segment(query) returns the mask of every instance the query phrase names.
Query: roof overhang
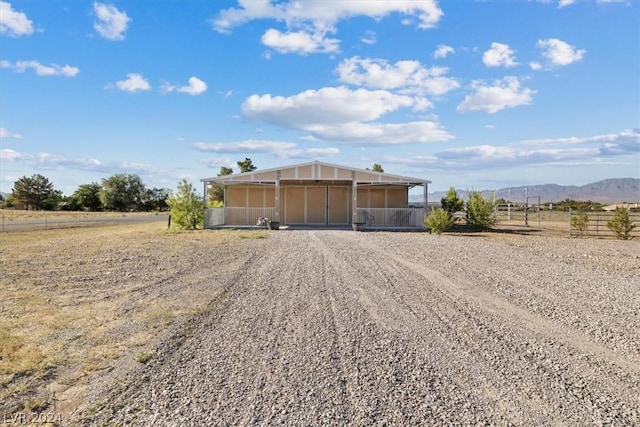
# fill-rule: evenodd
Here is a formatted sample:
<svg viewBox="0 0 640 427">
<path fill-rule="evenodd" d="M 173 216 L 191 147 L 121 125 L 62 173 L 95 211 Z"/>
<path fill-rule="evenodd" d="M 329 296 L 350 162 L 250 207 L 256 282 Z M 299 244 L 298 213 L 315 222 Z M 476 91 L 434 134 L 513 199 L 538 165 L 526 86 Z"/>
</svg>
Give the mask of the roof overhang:
<svg viewBox="0 0 640 427">
<path fill-rule="evenodd" d="M 402 185 L 410 187 L 431 184 L 428 180 L 385 173 L 315 161 L 305 163 L 236 174 L 200 179 L 205 183 L 215 183 L 223 185 L 246 184 L 274 184 L 278 181 L 297 180 L 310 180 L 319 182 L 328 181 L 349 181 L 357 184 L 380 185 Z"/>
</svg>

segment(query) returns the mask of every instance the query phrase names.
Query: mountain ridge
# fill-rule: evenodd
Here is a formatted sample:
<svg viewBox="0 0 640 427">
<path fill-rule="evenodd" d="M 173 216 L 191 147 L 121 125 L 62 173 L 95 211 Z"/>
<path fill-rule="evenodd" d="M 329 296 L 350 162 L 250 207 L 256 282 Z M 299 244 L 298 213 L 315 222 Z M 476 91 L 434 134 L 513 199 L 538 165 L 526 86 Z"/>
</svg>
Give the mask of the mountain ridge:
<svg viewBox="0 0 640 427">
<path fill-rule="evenodd" d="M 532 197 L 539 197 L 542 203 L 556 202 L 568 199 L 597 202 L 607 204 L 627 202 L 640 202 L 640 178 L 611 178 L 579 186 L 567 185 L 549 184 L 507 187 L 496 190 L 486 190 L 480 191 L 485 195 L 491 195 L 495 193 L 495 197 L 510 200 L 515 203 L 525 202 L 526 196 L 533 203 Z M 439 202 L 447 191 L 438 191 L 427 194 L 430 202 Z M 468 191 L 456 189 L 460 197 L 466 198 Z M 411 201 L 422 201 L 420 196 L 412 197 Z"/>
</svg>

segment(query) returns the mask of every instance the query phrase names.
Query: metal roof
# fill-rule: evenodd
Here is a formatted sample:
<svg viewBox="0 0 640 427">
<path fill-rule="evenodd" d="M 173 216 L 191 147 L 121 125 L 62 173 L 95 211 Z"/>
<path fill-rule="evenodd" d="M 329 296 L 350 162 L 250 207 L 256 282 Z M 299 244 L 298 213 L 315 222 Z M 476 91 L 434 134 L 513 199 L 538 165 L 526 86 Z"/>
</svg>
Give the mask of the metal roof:
<svg viewBox="0 0 640 427">
<path fill-rule="evenodd" d="M 221 184 L 260 183 L 275 182 L 278 175 L 287 177 L 279 179 L 312 179 L 317 181 L 328 180 L 353 180 L 354 175 L 357 183 L 386 184 L 399 184 L 412 186 L 430 184 L 429 180 L 367 170 L 317 161 L 309 162 L 247 172 L 201 179 L 201 182 L 213 182 Z"/>
</svg>

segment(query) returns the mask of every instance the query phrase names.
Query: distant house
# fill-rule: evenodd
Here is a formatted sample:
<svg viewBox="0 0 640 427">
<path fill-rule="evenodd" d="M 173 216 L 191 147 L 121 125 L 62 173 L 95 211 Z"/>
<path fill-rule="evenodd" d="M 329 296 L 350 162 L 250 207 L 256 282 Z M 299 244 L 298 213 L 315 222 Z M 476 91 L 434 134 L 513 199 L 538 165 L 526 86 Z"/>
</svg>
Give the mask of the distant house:
<svg viewBox="0 0 640 427">
<path fill-rule="evenodd" d="M 615 204 L 604 206 L 602 209 L 605 211 L 614 211 L 619 208 L 629 209 L 632 210 L 636 210 L 640 209 L 640 203 L 617 203 L 619 204 Z"/>
<path fill-rule="evenodd" d="M 205 228 L 256 225 L 259 218 L 267 218 L 282 225 L 329 226 L 349 226 L 354 223 L 377 229 L 421 229 L 427 204 L 428 180 L 365 170 L 316 161 L 282 167 L 203 179 L 206 201 L 210 186 L 215 183 L 224 187 L 224 208 L 205 208 Z M 419 208 L 409 208 L 409 189 L 423 186 L 424 204 Z"/>
</svg>

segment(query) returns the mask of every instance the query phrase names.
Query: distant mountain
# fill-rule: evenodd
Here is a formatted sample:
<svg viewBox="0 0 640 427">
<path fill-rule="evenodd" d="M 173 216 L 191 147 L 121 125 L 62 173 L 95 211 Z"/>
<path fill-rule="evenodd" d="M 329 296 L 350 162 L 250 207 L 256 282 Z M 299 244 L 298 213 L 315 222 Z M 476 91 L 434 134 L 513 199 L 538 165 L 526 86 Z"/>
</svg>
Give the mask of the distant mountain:
<svg viewBox="0 0 640 427">
<path fill-rule="evenodd" d="M 596 202 L 608 204 L 627 202 L 640 202 L 640 179 L 632 178 L 608 179 L 580 186 L 565 186 L 554 184 L 512 187 L 502 188 L 498 190 L 483 190 L 482 194 L 489 195 L 495 193 L 497 198 L 511 199 L 512 202 L 519 203 L 525 201 L 525 195 L 531 197 L 540 197 L 541 203 L 557 202 L 567 199 L 580 200 L 584 201 L 589 200 Z M 439 202 L 446 193 L 446 190 L 437 192 L 429 193 L 429 202 Z M 467 190 L 456 190 L 461 197 L 466 198 Z M 410 201 L 415 202 L 423 201 L 420 197 L 412 197 Z"/>
<path fill-rule="evenodd" d="M 0 196 L 4 201 L 8 195 L 8 193 L 0 192 Z"/>
</svg>

